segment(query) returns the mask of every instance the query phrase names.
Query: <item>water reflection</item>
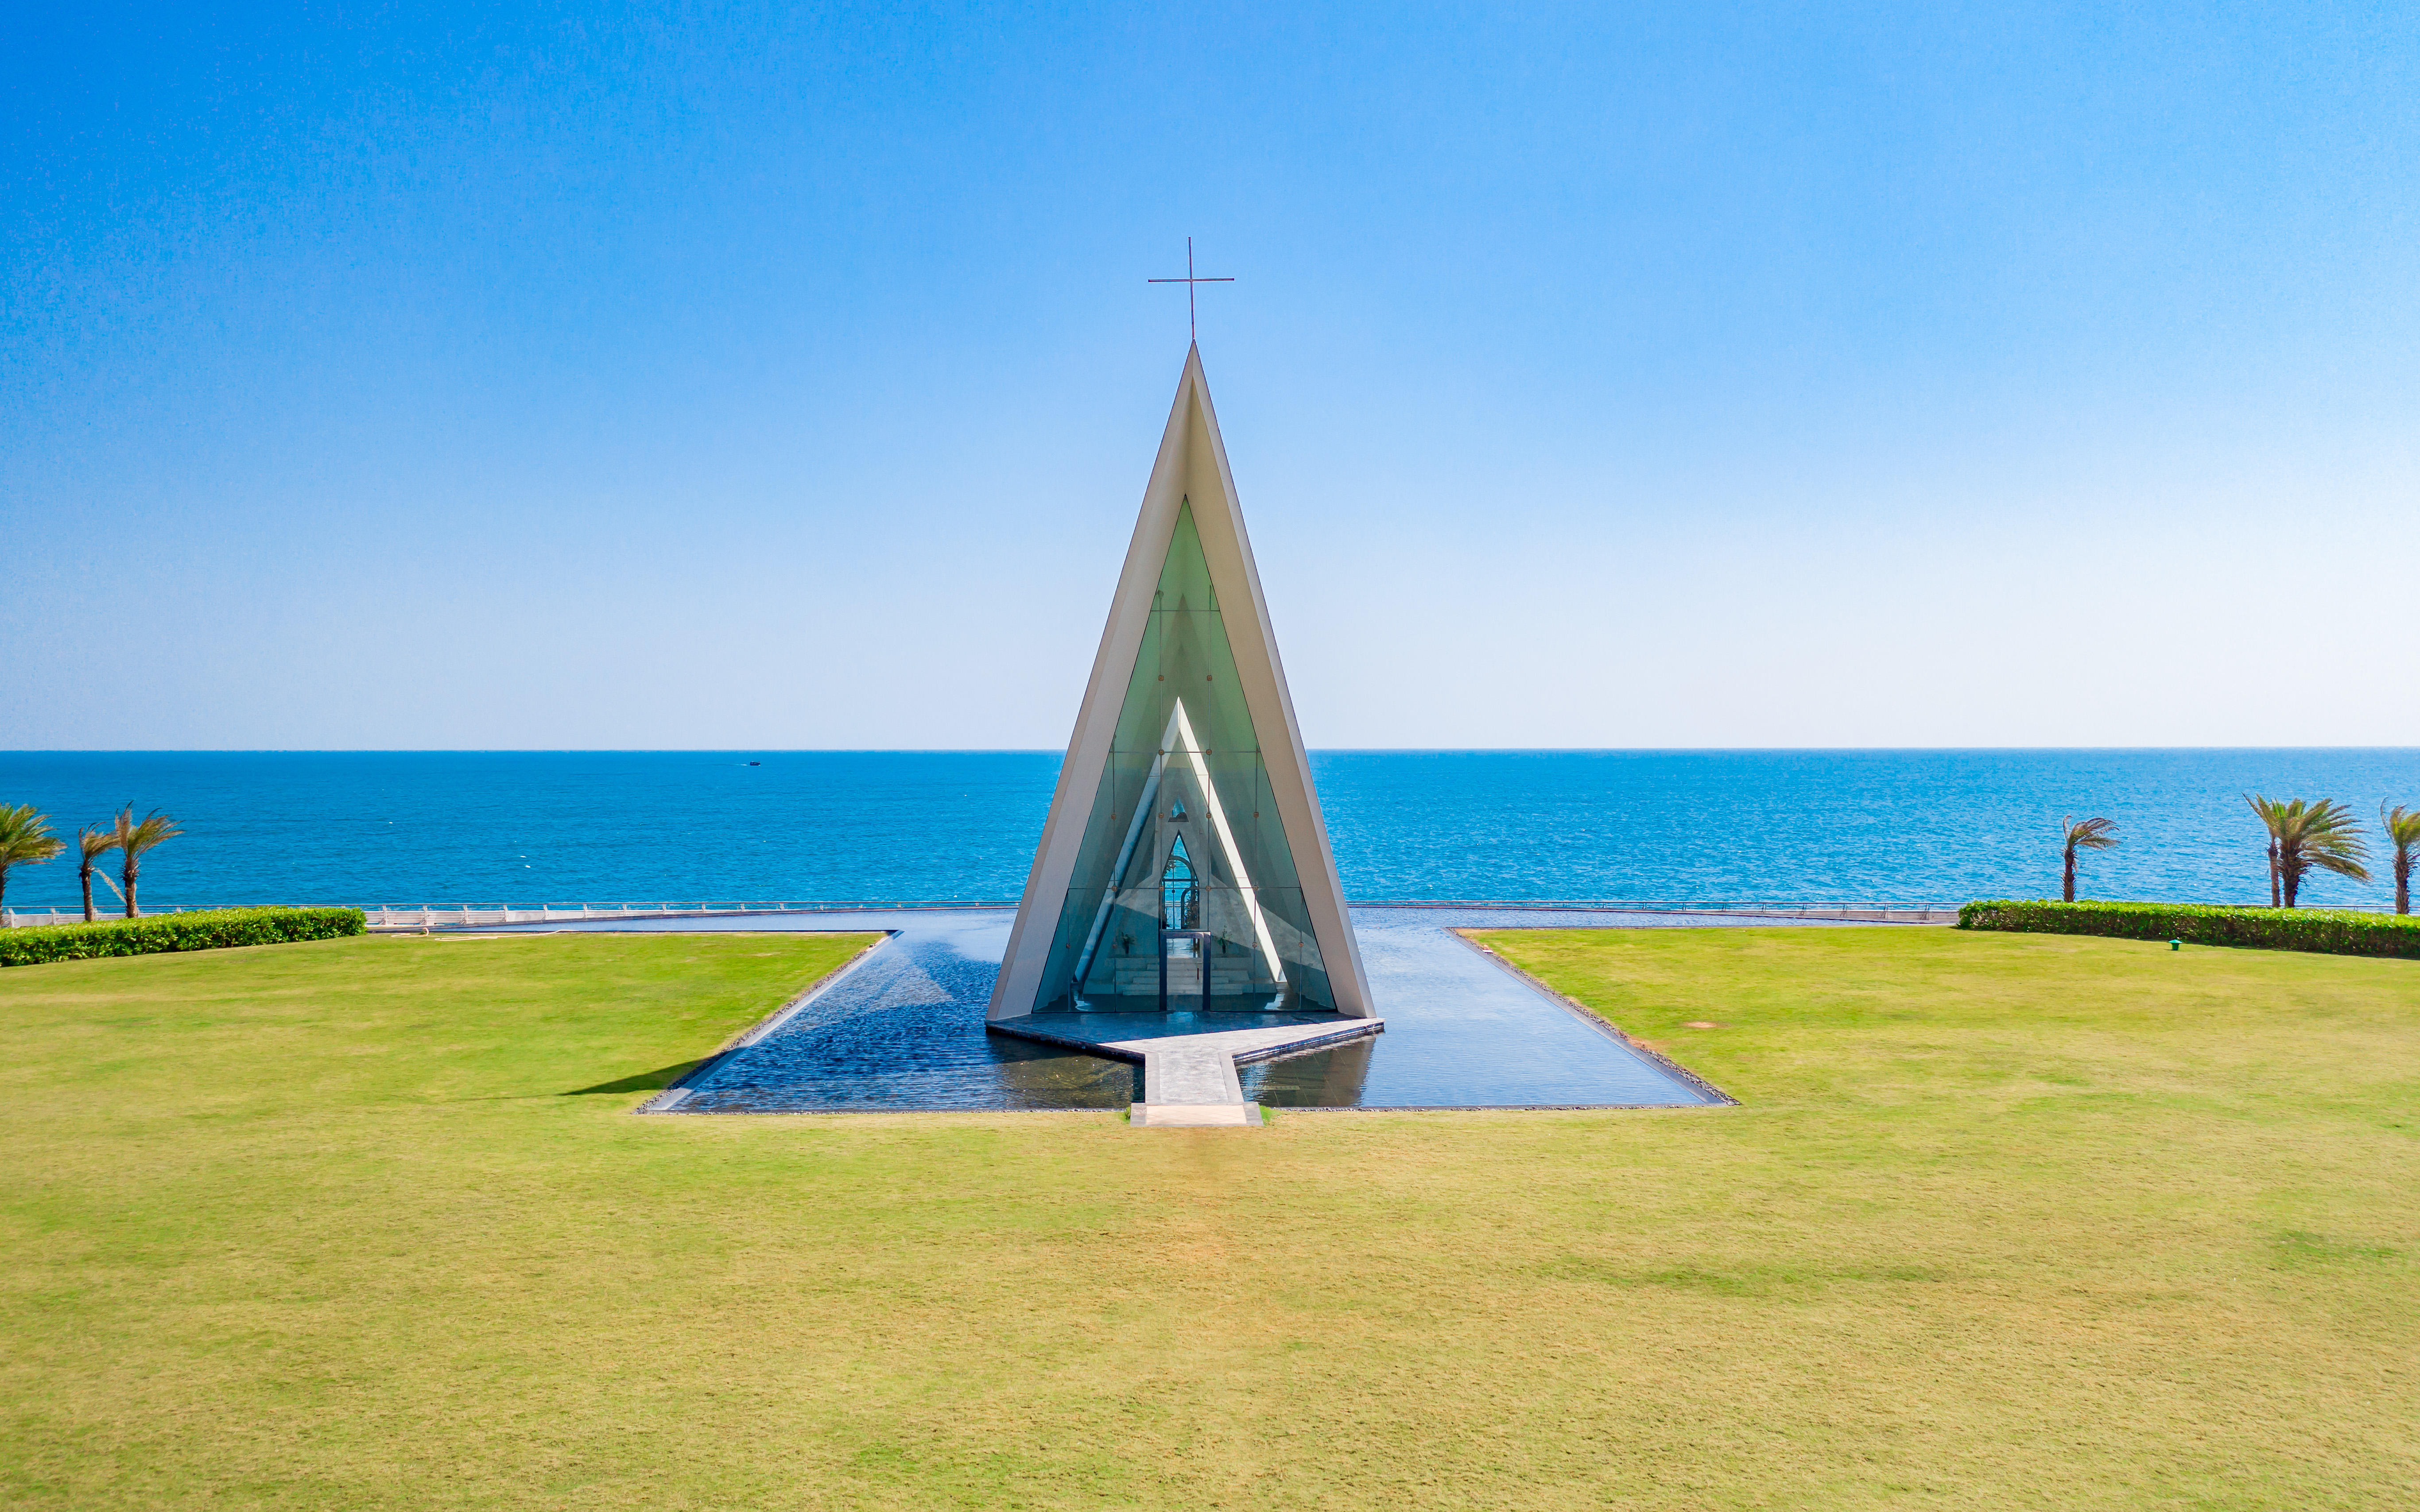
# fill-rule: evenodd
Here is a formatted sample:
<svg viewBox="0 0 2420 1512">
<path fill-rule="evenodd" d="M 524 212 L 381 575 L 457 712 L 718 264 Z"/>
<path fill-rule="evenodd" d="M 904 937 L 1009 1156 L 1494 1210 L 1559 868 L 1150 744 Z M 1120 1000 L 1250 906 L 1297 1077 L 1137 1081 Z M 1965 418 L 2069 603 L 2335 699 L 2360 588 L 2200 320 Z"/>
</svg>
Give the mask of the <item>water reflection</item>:
<svg viewBox="0 0 2420 1512">
<path fill-rule="evenodd" d="M 1007 914 L 995 911 L 950 911 L 855 922 L 819 921 L 823 929 L 905 927 L 768 1037 L 723 1060 L 683 1103 L 683 1112 L 775 1112 L 817 1110 L 1123 1108 L 1140 1097 L 1139 1068 L 1128 1063 L 985 1033 L 983 1015 L 1005 942 Z"/>
<path fill-rule="evenodd" d="M 1141 1097 L 1140 1066 L 986 1032 L 984 1016 L 1014 913 L 1007 909 L 915 909 L 664 921 L 665 929 L 894 930 L 896 934 L 763 1041 L 724 1059 L 682 1103 L 683 1112 L 1118 1108 Z M 1239 1069 L 1245 1095 L 1275 1107 L 1686 1106 L 1715 1101 L 1588 1017 L 1544 995 L 1449 932 L 1454 927 L 1624 927 L 1639 918 L 1593 912 L 1358 908 L 1352 917 L 1386 1032 L 1378 1037 Z M 1062 1014 L 1094 1041 L 1323 1020 L 1331 1014 Z"/>
<path fill-rule="evenodd" d="M 1269 1106 L 1348 1107 L 1364 1105 L 1364 1087 L 1380 1041 L 1370 1038 L 1288 1057 L 1240 1067 L 1239 1075 L 1245 1098 Z"/>
</svg>

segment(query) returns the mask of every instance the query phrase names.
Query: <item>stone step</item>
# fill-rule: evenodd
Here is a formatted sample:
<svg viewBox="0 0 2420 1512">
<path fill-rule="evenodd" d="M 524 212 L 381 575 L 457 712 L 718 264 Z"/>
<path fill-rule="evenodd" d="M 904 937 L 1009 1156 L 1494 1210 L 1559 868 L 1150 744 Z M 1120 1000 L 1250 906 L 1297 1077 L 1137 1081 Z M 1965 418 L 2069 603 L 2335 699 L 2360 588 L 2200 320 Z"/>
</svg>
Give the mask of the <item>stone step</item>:
<svg viewBox="0 0 2420 1512">
<path fill-rule="evenodd" d="M 1130 1105 L 1129 1123 L 1135 1127 L 1260 1127 L 1266 1122 L 1259 1103 L 1240 1102 L 1232 1103 L 1183 1104 L 1135 1103 Z"/>
<path fill-rule="evenodd" d="M 1244 1100 L 1238 1071 L 1239 1059 L 1262 1060 L 1379 1033 L 1384 1022 L 1374 1018 L 1117 1041 L 1096 1041 L 1081 1034 L 1082 1015 L 1037 1015 L 989 1022 L 989 1030 L 1095 1052 L 1105 1051 L 1144 1064 L 1144 1100 L 1130 1105 L 1129 1121 L 1135 1127 L 1253 1127 L 1266 1122 L 1259 1104 Z"/>
<path fill-rule="evenodd" d="M 1160 980 L 1156 964 L 1144 964 L 1129 967 L 1122 964 L 1113 971 L 1111 990 L 1119 995 L 1156 996 Z M 1241 995 L 1253 990 L 1253 977 L 1249 967 L 1214 965 L 1210 979 L 1212 991 L 1215 995 Z M 1168 970 L 1168 987 L 1171 995 L 1199 995 L 1202 980 L 1198 962 L 1170 961 Z"/>
</svg>

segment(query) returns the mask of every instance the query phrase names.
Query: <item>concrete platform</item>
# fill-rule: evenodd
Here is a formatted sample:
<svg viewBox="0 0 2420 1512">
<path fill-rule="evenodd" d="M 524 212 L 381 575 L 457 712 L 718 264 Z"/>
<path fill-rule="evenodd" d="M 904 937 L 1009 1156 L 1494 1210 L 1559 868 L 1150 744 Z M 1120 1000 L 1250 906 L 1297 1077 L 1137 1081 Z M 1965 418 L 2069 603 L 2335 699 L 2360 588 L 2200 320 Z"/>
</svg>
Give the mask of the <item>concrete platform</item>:
<svg viewBox="0 0 2420 1512">
<path fill-rule="evenodd" d="M 1254 1127 L 1266 1122 L 1259 1104 L 1252 1103 L 1230 1104 L 1156 1104 L 1139 1103 L 1131 1105 L 1130 1125 L 1139 1127 Z"/>
<path fill-rule="evenodd" d="M 1377 1018 L 1340 1019 L 1185 1034 L 1110 1039 L 1087 1031 L 1087 1018 L 1125 1025 L 1132 1016 L 1073 1014 L 1029 1015 L 990 1023 L 990 1031 L 1143 1064 L 1145 1101 L 1132 1104 L 1131 1123 L 1145 1127 L 1260 1126 L 1264 1121 L 1259 1105 L 1244 1098 L 1238 1066 L 1303 1053 L 1383 1033 L 1384 1021 Z"/>
</svg>

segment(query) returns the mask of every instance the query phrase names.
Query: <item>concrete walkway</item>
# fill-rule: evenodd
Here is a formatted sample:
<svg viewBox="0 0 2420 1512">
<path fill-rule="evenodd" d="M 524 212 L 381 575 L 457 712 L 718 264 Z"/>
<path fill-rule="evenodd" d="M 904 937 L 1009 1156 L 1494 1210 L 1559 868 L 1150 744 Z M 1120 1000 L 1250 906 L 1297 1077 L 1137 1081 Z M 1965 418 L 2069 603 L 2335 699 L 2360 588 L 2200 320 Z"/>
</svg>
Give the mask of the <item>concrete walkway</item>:
<svg viewBox="0 0 2420 1512">
<path fill-rule="evenodd" d="M 1132 1104 L 1130 1114 L 1134 1126 L 1256 1126 L 1264 1121 L 1259 1104 L 1244 1098 L 1238 1067 L 1358 1040 L 1384 1032 L 1382 1019 L 1345 1019 L 1114 1040 L 1089 1033 L 1087 1020 L 1128 1020 L 1136 1015 L 1055 1014 L 1034 1015 L 991 1022 L 990 1031 L 1143 1064 L 1144 1100 Z"/>
</svg>

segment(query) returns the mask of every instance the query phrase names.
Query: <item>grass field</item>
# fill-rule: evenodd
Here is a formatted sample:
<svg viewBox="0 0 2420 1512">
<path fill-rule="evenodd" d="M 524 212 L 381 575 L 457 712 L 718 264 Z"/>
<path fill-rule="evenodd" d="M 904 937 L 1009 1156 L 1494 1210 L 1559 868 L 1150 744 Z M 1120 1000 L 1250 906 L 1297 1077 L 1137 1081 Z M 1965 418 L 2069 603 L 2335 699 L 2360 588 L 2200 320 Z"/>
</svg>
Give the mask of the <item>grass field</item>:
<svg viewBox="0 0 2420 1512">
<path fill-rule="evenodd" d="M 353 940 L 0 971 L 9 1114 L 0 1192 L 0 1503 L 11 1507 L 1631 1506 L 2375 1508 L 2420 1504 L 2420 964 L 1916 929 L 1505 933 L 1493 946 L 1744 1100 L 1745 1107 L 1649 1113 L 1284 1114 L 1267 1130 L 1136 1131 L 1108 1114 L 632 1119 L 649 1089 L 845 958 L 856 944 L 771 936 Z"/>
</svg>

